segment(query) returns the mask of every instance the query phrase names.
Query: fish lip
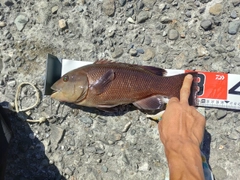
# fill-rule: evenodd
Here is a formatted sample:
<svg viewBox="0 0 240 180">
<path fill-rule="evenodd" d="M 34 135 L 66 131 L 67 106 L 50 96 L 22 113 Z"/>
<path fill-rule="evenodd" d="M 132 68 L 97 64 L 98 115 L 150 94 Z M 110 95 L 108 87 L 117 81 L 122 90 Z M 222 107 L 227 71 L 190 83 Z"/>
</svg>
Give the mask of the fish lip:
<svg viewBox="0 0 240 180">
<path fill-rule="evenodd" d="M 53 93 L 59 92 L 61 90 L 55 86 L 55 85 L 54 83 L 51 87 L 51 88 L 53 91 Z"/>
<path fill-rule="evenodd" d="M 52 99 L 53 98 L 58 94 L 58 91 L 55 91 L 50 95 Z"/>
</svg>

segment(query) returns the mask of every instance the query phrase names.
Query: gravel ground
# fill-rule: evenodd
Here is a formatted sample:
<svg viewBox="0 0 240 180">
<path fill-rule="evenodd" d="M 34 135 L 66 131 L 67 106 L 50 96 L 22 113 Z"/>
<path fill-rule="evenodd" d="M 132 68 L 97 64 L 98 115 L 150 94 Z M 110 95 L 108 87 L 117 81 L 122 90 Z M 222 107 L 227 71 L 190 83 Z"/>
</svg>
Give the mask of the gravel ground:
<svg viewBox="0 0 240 180">
<path fill-rule="evenodd" d="M 0 102 L 7 101 L 14 106 L 14 99 L 17 87 L 22 82 L 32 82 L 42 93 L 44 84 L 46 56 L 50 53 L 60 58 L 73 59 L 83 61 L 94 61 L 101 58 L 125 62 L 176 69 L 197 69 L 207 71 L 219 71 L 240 74 L 240 38 L 239 34 L 240 20 L 240 0 L 186 0 L 182 1 L 172 0 L 54 0 L 33 0 L 29 1 L 13 0 L 0 0 Z M 11 118 L 14 134 L 9 153 L 6 180 L 44 179 L 99 180 L 137 179 L 162 180 L 166 178 L 167 166 L 163 147 L 160 142 L 156 123 L 149 120 L 144 113 L 130 107 L 119 113 L 108 114 L 92 108 L 78 108 L 60 105 L 58 101 L 51 101 L 49 97 L 41 96 L 41 101 L 38 107 L 25 113 L 13 114 Z M 207 120 L 206 135 L 204 147 L 212 170 L 217 180 L 239 180 L 240 168 L 240 116 L 238 112 L 216 109 L 201 108 Z M 27 107 L 35 102 L 35 91 L 29 86 L 22 88 L 21 97 L 21 107 Z M 26 117 L 30 119 L 38 119 L 45 116 L 48 120 L 42 124 L 26 122 Z"/>
</svg>

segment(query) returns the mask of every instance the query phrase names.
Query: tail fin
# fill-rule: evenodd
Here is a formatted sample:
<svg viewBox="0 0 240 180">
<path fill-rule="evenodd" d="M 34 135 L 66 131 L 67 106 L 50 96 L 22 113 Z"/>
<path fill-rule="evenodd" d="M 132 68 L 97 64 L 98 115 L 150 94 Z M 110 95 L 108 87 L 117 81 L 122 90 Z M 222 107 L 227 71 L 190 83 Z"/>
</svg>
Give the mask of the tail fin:
<svg viewBox="0 0 240 180">
<path fill-rule="evenodd" d="M 193 106 L 196 106 L 197 104 L 197 96 L 198 86 L 197 82 L 198 74 L 197 72 L 187 72 L 189 73 L 180 74 L 172 76 L 170 76 L 166 77 L 168 82 L 166 83 L 168 84 L 167 89 L 168 93 L 166 94 L 170 94 L 169 98 L 174 97 L 180 98 L 180 90 L 182 86 L 184 79 L 187 74 L 191 74 L 192 75 L 194 79 L 191 86 L 191 92 L 189 98 L 189 104 Z"/>
</svg>

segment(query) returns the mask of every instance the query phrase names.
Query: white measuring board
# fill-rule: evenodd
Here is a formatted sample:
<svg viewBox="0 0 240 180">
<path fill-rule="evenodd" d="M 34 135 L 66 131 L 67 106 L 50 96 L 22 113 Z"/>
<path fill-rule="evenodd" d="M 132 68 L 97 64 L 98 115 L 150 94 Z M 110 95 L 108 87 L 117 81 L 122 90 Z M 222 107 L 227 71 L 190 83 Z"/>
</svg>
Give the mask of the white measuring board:
<svg viewBox="0 0 240 180">
<path fill-rule="evenodd" d="M 198 73 L 198 82 L 199 90 L 197 94 L 197 99 L 198 103 L 197 104 L 198 106 L 207 107 L 222 108 L 227 109 L 240 110 L 240 74 L 232 74 L 213 72 L 209 72 L 197 71 Z M 91 64 L 94 62 L 80 61 L 76 61 L 72 60 L 62 59 L 62 75 L 72 70 L 85 65 Z M 191 71 L 192 70 L 177 70 L 167 69 L 167 76 L 169 76 L 183 73 Z"/>
</svg>

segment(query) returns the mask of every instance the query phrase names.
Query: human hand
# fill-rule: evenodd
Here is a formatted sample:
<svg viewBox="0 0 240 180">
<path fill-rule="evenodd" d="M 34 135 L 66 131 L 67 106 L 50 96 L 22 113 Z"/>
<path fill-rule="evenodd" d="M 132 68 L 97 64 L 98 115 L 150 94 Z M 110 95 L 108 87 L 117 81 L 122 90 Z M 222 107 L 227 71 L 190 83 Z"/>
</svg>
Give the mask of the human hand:
<svg viewBox="0 0 240 180">
<path fill-rule="evenodd" d="M 189 106 L 188 100 L 190 93 L 190 89 L 193 79 L 192 75 L 187 75 L 184 80 L 180 93 L 180 100 L 177 98 L 171 98 L 168 103 L 165 112 L 163 113 L 162 120 L 159 122 L 158 127 L 160 135 L 161 140 L 164 145 L 170 173 L 170 179 L 173 180 L 186 179 L 190 179 L 203 180 L 204 176 L 200 149 L 200 145 L 203 137 L 205 124 L 205 119 L 193 106 Z"/>
<path fill-rule="evenodd" d="M 167 107 L 162 117 L 162 120 L 159 122 L 158 127 L 160 135 L 160 138 L 166 149 L 167 148 L 178 148 L 179 145 L 187 144 L 189 143 L 193 145 L 200 146 L 203 137 L 205 124 L 205 119 L 193 106 L 189 106 L 188 100 L 190 93 L 190 89 L 193 79 L 192 75 L 188 74 L 185 78 L 180 92 L 180 100 L 174 97 L 169 100 Z"/>
</svg>

